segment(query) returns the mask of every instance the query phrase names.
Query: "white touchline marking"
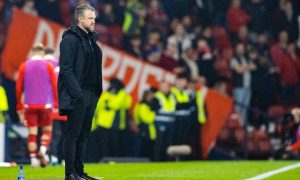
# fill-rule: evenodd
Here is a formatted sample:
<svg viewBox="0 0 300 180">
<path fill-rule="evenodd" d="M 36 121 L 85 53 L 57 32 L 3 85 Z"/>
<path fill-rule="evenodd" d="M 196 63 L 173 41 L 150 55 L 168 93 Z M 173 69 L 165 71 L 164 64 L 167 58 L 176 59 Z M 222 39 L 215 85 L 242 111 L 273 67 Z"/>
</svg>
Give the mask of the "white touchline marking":
<svg viewBox="0 0 300 180">
<path fill-rule="evenodd" d="M 300 163 L 296 163 L 298 164 L 295 164 L 283 167 L 282 168 L 267 172 L 251 178 L 245 179 L 248 180 L 261 180 L 274 175 L 280 173 L 291 170 L 292 169 L 298 168 L 300 167 Z"/>
</svg>

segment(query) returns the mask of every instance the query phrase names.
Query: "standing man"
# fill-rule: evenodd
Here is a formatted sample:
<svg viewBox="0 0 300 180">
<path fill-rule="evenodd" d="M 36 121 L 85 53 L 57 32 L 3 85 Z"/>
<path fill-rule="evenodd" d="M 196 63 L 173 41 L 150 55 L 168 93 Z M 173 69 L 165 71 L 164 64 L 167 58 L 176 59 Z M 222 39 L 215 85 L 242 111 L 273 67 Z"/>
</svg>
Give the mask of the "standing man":
<svg viewBox="0 0 300 180">
<path fill-rule="evenodd" d="M 96 42 L 96 34 L 94 31 L 96 14 L 94 8 L 86 4 L 81 4 L 75 8 L 75 17 L 76 25 L 72 26 L 64 32 L 60 46 L 60 70 L 58 79 L 59 111 L 60 115 L 67 115 L 67 122 L 64 137 L 64 141 L 65 173 L 65 180 L 75 180 L 82 179 L 93 180 L 94 178 L 88 176 L 84 171 L 84 167 L 83 163 L 84 159 L 87 140 L 91 130 L 92 120 L 97 103 L 102 91 L 102 53 Z"/>
</svg>

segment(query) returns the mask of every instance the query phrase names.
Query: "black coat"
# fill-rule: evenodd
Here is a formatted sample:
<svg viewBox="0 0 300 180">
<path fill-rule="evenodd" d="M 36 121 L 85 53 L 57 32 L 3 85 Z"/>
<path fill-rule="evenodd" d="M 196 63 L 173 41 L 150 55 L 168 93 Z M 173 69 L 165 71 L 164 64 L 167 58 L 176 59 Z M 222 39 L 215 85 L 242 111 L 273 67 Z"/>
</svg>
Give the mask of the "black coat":
<svg viewBox="0 0 300 180">
<path fill-rule="evenodd" d="M 82 87 L 85 79 L 86 73 L 86 62 L 91 55 L 91 51 L 88 42 L 80 31 L 79 27 L 73 26 L 67 30 L 63 33 L 62 40 L 60 44 L 60 70 L 58 80 L 58 85 L 59 115 L 66 115 L 66 110 L 70 110 L 74 109 L 76 104 L 81 101 L 82 102 L 84 97 L 83 96 Z M 99 61 L 97 61 L 98 71 L 98 85 L 97 92 L 100 98 L 102 91 L 102 51 L 96 43 L 97 35 L 93 31 L 93 39 L 92 43 L 97 46 L 96 51 Z"/>
</svg>

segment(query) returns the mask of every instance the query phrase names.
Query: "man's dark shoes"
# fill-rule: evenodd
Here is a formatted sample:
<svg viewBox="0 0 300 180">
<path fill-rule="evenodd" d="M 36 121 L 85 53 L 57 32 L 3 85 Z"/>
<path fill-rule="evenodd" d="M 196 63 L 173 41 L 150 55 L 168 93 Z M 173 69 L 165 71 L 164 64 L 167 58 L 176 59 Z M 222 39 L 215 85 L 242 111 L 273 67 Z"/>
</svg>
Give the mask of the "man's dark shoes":
<svg viewBox="0 0 300 180">
<path fill-rule="evenodd" d="M 78 176 L 81 178 L 85 180 L 100 180 L 89 176 L 85 173 L 81 175 Z"/>
<path fill-rule="evenodd" d="M 84 179 L 80 177 L 76 174 L 71 174 L 67 176 L 66 175 L 65 180 L 84 180 Z"/>
</svg>

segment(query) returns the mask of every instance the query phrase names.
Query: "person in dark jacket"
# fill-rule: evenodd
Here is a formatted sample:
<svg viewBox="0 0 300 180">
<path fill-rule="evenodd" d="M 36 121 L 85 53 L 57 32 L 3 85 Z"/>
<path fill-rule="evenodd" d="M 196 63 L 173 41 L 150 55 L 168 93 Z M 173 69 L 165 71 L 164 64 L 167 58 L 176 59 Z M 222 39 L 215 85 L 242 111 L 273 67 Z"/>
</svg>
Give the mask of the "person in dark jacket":
<svg viewBox="0 0 300 180">
<path fill-rule="evenodd" d="M 76 25 L 72 26 L 67 30 L 63 34 L 62 40 L 60 44 L 60 70 L 58 80 L 59 114 L 67 116 L 67 122 L 64 137 L 64 143 L 65 169 L 65 179 L 69 180 L 86 179 L 95 179 L 84 173 L 84 166 L 83 164 L 87 139 L 90 133 L 94 113 L 99 98 L 102 92 L 102 52 L 96 42 L 96 34 L 94 31 L 96 17 L 94 8 L 86 4 L 78 5 L 75 11 L 75 17 Z"/>
</svg>

